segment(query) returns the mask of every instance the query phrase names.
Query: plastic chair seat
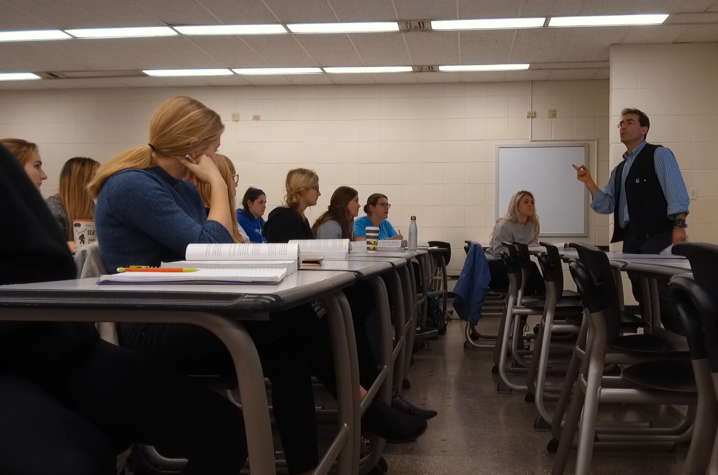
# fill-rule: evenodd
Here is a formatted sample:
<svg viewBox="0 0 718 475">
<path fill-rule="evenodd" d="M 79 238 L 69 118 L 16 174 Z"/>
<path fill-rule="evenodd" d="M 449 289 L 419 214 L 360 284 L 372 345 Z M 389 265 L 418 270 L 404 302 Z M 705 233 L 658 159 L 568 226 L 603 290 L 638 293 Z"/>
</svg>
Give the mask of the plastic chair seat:
<svg viewBox="0 0 718 475">
<path fill-rule="evenodd" d="M 565 300 L 562 299 L 557 302 L 556 310 L 563 312 L 572 311 L 579 312 L 583 312 L 583 307 L 580 301 L 571 299 Z M 532 308 L 544 308 L 546 301 L 544 298 L 538 297 L 524 297 L 522 301 L 522 306 Z"/>
<path fill-rule="evenodd" d="M 624 369 L 622 375 L 623 379 L 640 388 L 689 394 L 697 392 L 697 389 L 692 367 L 690 361 L 656 361 L 636 364 Z"/>
<path fill-rule="evenodd" d="M 632 313 L 624 311 L 621 311 L 621 322 L 622 326 L 628 325 L 640 328 L 650 327 L 651 325 L 640 317 Z"/>
<path fill-rule="evenodd" d="M 616 338 L 612 345 L 612 348 L 629 353 L 640 354 L 649 354 L 653 355 L 662 354 L 677 354 L 684 353 L 688 356 L 688 344 L 686 338 L 660 328 L 654 328 L 652 334 L 629 335 Z"/>
</svg>

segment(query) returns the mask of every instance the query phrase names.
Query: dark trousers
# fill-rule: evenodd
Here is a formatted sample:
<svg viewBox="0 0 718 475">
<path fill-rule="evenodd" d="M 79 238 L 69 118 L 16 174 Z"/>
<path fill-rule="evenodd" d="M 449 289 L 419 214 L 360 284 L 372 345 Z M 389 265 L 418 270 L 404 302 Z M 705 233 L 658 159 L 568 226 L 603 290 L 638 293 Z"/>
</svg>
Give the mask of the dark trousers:
<svg viewBox="0 0 718 475">
<path fill-rule="evenodd" d="M 509 286 L 509 279 L 506 265 L 502 259 L 488 261 L 491 278 L 489 288 L 493 290 L 507 290 Z M 524 295 L 528 296 L 545 294 L 545 285 L 541 274 L 536 264 L 532 260 L 528 280 L 524 288 Z"/>
<path fill-rule="evenodd" d="M 325 317 L 320 320 L 311 305 L 307 304 L 281 313 L 272 314 L 270 322 L 246 322 L 245 326 L 257 347 L 265 375 L 272 381 L 272 403 L 277 426 L 290 473 L 297 474 L 312 470 L 319 462 L 315 405 L 311 376 L 316 376 L 331 394 L 336 398 L 336 382 L 332 350 Z M 233 361 L 223 343 L 211 333 L 201 328 L 187 325 L 132 324 L 121 326 L 119 336 L 121 345 L 163 362 L 187 374 L 205 374 L 234 373 Z M 356 285 L 345 292 L 352 308 L 362 384 L 366 387 L 376 378 L 377 368 L 371 352 L 364 324 L 372 298 Z"/>
<path fill-rule="evenodd" d="M 630 225 L 625 231 L 623 243 L 623 252 L 635 254 L 658 254 L 672 244 L 672 231 L 650 235 L 634 233 L 630 231 Z M 661 321 L 663 326 L 668 330 L 685 336 L 685 331 L 677 316 L 676 309 L 670 297 L 668 282 L 670 280 L 666 278 L 658 278 L 657 282 L 660 304 Z M 628 276 L 631 281 L 634 298 L 638 301 L 643 314 L 644 304 L 639 275 L 632 272 L 628 272 Z"/>
<path fill-rule="evenodd" d="M 243 419 L 239 410 L 229 401 L 209 389 L 195 383 L 174 369 L 122 348 L 97 340 L 73 355 L 24 367 L 17 362 L 5 372 L 0 373 L 0 473 L 31 475 L 111 475 L 115 473 L 116 456 L 134 442 L 160 446 L 190 459 L 181 474 L 238 474 L 245 462 L 247 453 Z"/>
</svg>

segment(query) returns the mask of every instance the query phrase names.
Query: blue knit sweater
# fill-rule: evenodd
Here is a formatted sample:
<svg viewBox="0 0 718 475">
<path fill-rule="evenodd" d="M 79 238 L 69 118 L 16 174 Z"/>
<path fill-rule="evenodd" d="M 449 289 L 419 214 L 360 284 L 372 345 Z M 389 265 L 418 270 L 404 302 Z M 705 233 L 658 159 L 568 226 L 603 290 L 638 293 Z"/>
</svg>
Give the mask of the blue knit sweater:
<svg viewBox="0 0 718 475">
<path fill-rule="evenodd" d="M 191 243 L 233 243 L 233 237 L 219 222 L 207 220 L 204 203 L 198 191 L 191 182 L 175 179 L 159 166 L 145 170 L 133 169 L 124 170 L 109 177 L 100 191 L 95 212 L 97 236 L 103 262 L 108 272 L 116 272 L 117 268 L 133 265 L 157 266 L 163 261 L 183 260 L 187 245 Z"/>
</svg>

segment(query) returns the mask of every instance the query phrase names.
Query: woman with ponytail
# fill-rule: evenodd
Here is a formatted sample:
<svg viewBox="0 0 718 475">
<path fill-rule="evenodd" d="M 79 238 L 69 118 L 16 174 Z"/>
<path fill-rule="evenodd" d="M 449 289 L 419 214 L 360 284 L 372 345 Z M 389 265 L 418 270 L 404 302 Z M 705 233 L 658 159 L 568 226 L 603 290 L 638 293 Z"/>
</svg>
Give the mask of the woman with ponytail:
<svg viewBox="0 0 718 475">
<path fill-rule="evenodd" d="M 359 202 L 358 192 L 353 188 L 346 186 L 339 186 L 332 195 L 327 211 L 320 216 L 312 227 L 313 234 L 319 239 L 348 239 L 353 240 L 353 224 L 361 206 Z"/>
</svg>

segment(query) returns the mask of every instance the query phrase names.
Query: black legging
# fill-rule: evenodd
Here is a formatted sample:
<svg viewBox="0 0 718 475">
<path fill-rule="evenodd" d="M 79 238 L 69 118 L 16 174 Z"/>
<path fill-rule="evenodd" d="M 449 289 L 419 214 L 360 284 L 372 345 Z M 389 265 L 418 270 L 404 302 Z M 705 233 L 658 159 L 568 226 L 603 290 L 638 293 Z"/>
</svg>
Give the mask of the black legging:
<svg viewBox="0 0 718 475">
<path fill-rule="evenodd" d="M 255 342 L 266 375 L 272 382 L 272 402 L 276 421 L 290 474 L 298 474 L 314 469 L 319 463 L 315 406 L 311 376 L 315 375 L 336 399 L 336 382 L 333 355 L 325 318 L 319 319 L 311 305 L 307 304 L 281 313 L 272 314 L 270 322 L 246 322 L 245 326 Z M 141 324 L 121 325 L 119 335 L 121 345 L 174 367 L 187 374 L 203 374 L 234 373 L 233 362 L 223 343 L 211 333 L 201 328 L 187 325 Z M 367 309 L 371 308 L 371 295 L 362 295 L 363 289 L 346 291 L 352 310 L 362 383 L 368 385 L 375 379 L 378 372 L 370 348 L 364 325 Z"/>
<path fill-rule="evenodd" d="M 116 457 L 132 443 L 142 443 L 160 446 L 190 459 L 181 474 L 238 474 L 247 456 L 243 417 L 235 405 L 209 389 L 195 383 L 175 370 L 155 361 L 97 339 L 77 354 L 52 361 L 46 361 L 26 367 L 16 366 L 0 375 L 0 473 L 31 475 L 111 475 L 115 473 Z"/>
<path fill-rule="evenodd" d="M 492 290 L 507 290 L 509 286 L 509 279 L 506 265 L 502 259 L 488 261 L 491 278 L 489 286 Z M 545 285 L 541 274 L 536 263 L 532 261 L 530 269 L 529 277 L 524 289 L 524 293 L 526 296 L 545 294 Z"/>
</svg>

